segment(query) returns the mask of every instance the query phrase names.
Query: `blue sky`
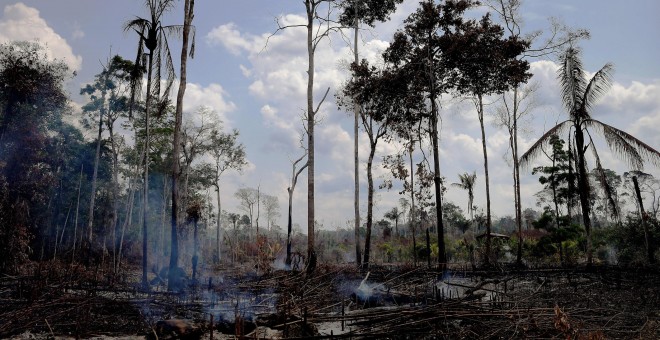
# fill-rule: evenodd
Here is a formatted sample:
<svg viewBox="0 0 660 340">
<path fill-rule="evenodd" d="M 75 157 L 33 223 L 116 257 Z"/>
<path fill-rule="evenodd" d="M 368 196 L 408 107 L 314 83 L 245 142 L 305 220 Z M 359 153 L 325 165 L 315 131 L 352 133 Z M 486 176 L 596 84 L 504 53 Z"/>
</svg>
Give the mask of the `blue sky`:
<svg viewBox="0 0 660 340">
<path fill-rule="evenodd" d="M 222 196 L 226 210 L 238 211 L 233 194 L 239 188 L 261 186 L 262 190 L 278 197 L 284 214 L 290 170 L 290 160 L 298 157 L 298 135 L 302 127 L 299 118 L 305 105 L 306 57 L 304 29 L 293 29 L 278 33 L 264 50 L 264 39 L 276 29 L 275 16 L 292 23 L 299 22 L 304 11 L 303 2 L 291 0 L 198 1 L 196 3 L 194 24 L 197 28 L 197 52 L 188 69 L 189 86 L 185 103 L 186 117 L 190 117 L 199 105 L 211 106 L 228 127 L 239 129 L 251 165 L 241 173 L 228 173 L 222 181 Z M 525 0 L 522 9 L 525 31 L 548 28 L 548 18 L 554 16 L 570 26 L 591 30 L 591 40 L 581 42 L 586 69 L 593 72 L 609 61 L 615 65 L 614 86 L 595 109 L 594 117 L 636 135 L 656 149 L 660 149 L 660 38 L 660 3 L 652 0 L 630 2 L 616 1 L 555 1 Z M 80 87 L 91 79 L 112 52 L 133 60 L 136 39 L 134 34 L 122 32 L 123 23 L 135 16 L 146 16 L 142 1 L 121 0 L 107 1 L 73 0 L 4 1 L 0 8 L 0 42 L 38 38 L 47 43 L 54 56 L 64 58 L 79 74 L 68 83 L 73 99 L 82 105 L 83 99 L 77 96 Z M 323 120 L 317 129 L 317 217 L 325 227 L 344 227 L 352 217 L 352 118 L 346 113 L 338 111 L 331 96 L 321 109 Z M 447 104 L 443 115 L 441 149 L 442 176 L 455 183 L 458 173 L 476 170 L 478 178 L 475 204 L 483 206 L 485 200 L 480 139 L 476 114 L 470 106 Z M 556 64 L 550 58 L 535 61 L 532 70 L 540 87 L 537 95 L 539 104 L 528 127 L 530 132 L 521 139 L 521 150 L 530 145 L 552 124 L 564 117 L 556 83 Z M 494 214 L 501 216 L 511 214 L 513 198 L 509 167 L 503 158 L 507 148 L 506 134 L 489 124 L 487 128 Z M 317 54 L 317 101 L 326 87 L 331 87 L 331 95 L 346 79 L 346 60 L 350 60 L 350 51 L 341 37 L 333 37 L 332 41 L 322 44 Z M 376 59 L 405 17 L 417 7 L 417 1 L 406 0 L 392 16 L 391 21 L 362 32 L 360 50 L 365 58 Z M 304 175 L 296 191 L 294 211 L 295 221 L 304 224 L 306 211 Z M 534 207 L 533 194 L 541 189 L 536 177 L 527 174 L 523 179 L 524 207 Z M 377 196 L 376 218 L 393 207 L 398 199 L 396 192 L 383 192 Z M 629 169 L 609 152 L 601 151 L 604 165 L 621 172 Z M 464 208 L 467 195 L 455 188 L 449 188 L 447 198 Z M 175 24 L 182 21 L 182 2 L 163 22 Z M 396 143 L 379 147 L 377 159 L 397 149 Z M 361 174 L 363 198 L 361 206 L 366 215 L 366 173 Z M 660 170 L 650 165 L 645 169 L 659 178 Z M 366 156 L 368 147 L 361 137 L 361 155 Z M 384 171 L 377 166 L 377 182 L 381 182 Z M 178 43 L 171 43 L 174 50 L 179 48 Z M 284 216 L 278 223 L 284 225 Z"/>
</svg>

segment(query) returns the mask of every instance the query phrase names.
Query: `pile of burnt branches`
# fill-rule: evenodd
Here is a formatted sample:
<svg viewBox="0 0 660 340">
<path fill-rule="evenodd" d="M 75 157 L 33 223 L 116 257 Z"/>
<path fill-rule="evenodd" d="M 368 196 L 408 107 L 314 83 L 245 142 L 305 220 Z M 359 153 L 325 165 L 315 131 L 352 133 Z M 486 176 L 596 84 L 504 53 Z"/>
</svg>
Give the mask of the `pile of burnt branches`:
<svg viewBox="0 0 660 340">
<path fill-rule="evenodd" d="M 26 332 L 63 335 L 83 337 L 93 334 L 98 335 L 117 334 L 119 330 L 124 334 L 136 334 L 144 331 L 145 327 L 141 313 L 131 302 L 131 294 L 120 294 L 123 290 L 114 285 L 109 285 L 107 280 L 100 275 L 87 271 L 80 266 L 52 263 L 41 268 L 33 268 L 30 275 L 0 276 L 0 339 Z M 102 292 L 111 290 L 116 292 L 110 297 Z"/>
<path fill-rule="evenodd" d="M 579 338 L 591 339 L 612 338 L 660 338 L 660 275 L 657 270 L 627 270 L 618 268 L 576 269 L 538 269 L 522 271 L 475 271 L 462 268 L 444 272 L 417 267 L 373 267 L 368 271 L 361 271 L 352 266 L 320 266 L 313 275 L 292 271 L 271 271 L 261 274 L 246 268 L 233 268 L 211 273 L 178 292 L 167 292 L 164 287 L 154 287 L 149 291 L 140 290 L 137 276 L 126 279 L 106 276 L 99 271 L 55 263 L 42 268 L 35 268 L 30 275 L 0 277 L 0 337 L 8 337 L 26 332 L 83 337 L 102 335 L 116 336 L 157 334 L 164 320 L 190 320 L 186 325 L 201 335 L 213 331 L 216 337 L 258 336 L 264 338 L 327 337 L 413 339 L 436 338 Z"/>
<path fill-rule="evenodd" d="M 333 267 L 312 276 L 297 274 L 274 277 L 281 293 L 277 312 L 297 315 L 286 319 L 296 323 L 323 324 L 335 324 L 329 333 L 316 332 L 317 336 L 330 335 L 337 337 L 435 338 L 440 337 L 463 338 L 622 338 L 645 337 L 660 338 L 660 276 L 657 271 L 642 270 L 634 271 L 611 268 L 601 268 L 597 270 L 536 270 L 512 272 L 481 272 L 461 271 L 442 274 L 436 271 L 411 268 L 392 270 L 374 267 L 365 281 L 366 273 L 344 267 Z M 371 285 L 370 296 L 360 296 L 359 292 L 363 284 Z"/>
</svg>

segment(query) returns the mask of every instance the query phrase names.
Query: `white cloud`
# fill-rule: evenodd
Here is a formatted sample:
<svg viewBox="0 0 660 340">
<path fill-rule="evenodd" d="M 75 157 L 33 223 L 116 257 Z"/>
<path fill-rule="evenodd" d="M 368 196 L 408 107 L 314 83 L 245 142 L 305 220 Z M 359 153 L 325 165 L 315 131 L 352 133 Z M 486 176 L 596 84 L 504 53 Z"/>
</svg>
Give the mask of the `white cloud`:
<svg viewBox="0 0 660 340">
<path fill-rule="evenodd" d="M 41 16 L 38 10 L 27 6 L 20 2 L 13 5 L 9 5 L 5 6 L 3 16 L 0 20 L 0 43 L 9 41 L 26 40 L 37 40 L 45 44 L 48 49 L 48 56 L 51 58 L 63 59 L 72 70 L 80 70 L 82 63 L 82 57 L 74 54 L 72 49 L 65 39 L 55 32 Z"/>
<path fill-rule="evenodd" d="M 213 83 L 205 87 L 199 84 L 193 83 L 188 83 L 185 96 L 183 108 L 184 112 L 194 112 L 198 106 L 206 106 L 212 108 L 217 114 L 219 119 L 223 122 L 226 129 L 230 128 L 232 126 L 232 122 L 228 114 L 236 110 L 236 106 L 233 102 L 228 100 L 228 95 L 221 85 Z M 175 83 L 173 87 L 174 89 L 178 88 L 178 84 Z"/>
<path fill-rule="evenodd" d="M 81 39 L 85 37 L 85 33 L 80 26 L 80 24 L 76 23 L 74 23 L 74 28 L 72 34 L 72 38 L 73 40 L 77 40 Z"/>
<path fill-rule="evenodd" d="M 207 34 L 206 39 L 207 43 L 211 45 L 221 44 L 233 54 L 238 55 L 245 50 L 250 50 L 254 45 L 256 37 L 250 36 L 246 37 L 241 34 L 234 23 L 229 23 L 217 27 L 213 29 Z"/>
<path fill-rule="evenodd" d="M 271 36 L 271 32 L 252 34 L 231 23 L 219 26 L 207 35 L 207 43 L 225 48 L 233 54 L 245 56 L 249 62 L 239 66 L 243 75 L 251 81 L 249 92 L 261 105 L 261 116 L 269 134 L 261 150 L 280 152 L 285 155 L 299 154 L 299 136 L 303 126 L 301 116 L 306 109 L 307 61 L 306 32 L 304 28 L 289 28 Z M 332 42 L 320 43 L 316 53 L 314 100 L 315 106 L 329 86 L 330 92 L 320 111 L 321 122 L 316 128 L 316 162 L 317 184 L 316 215 L 318 220 L 328 223 L 342 222 L 352 218 L 353 191 L 353 136 L 351 115 L 336 110 L 333 97 L 348 76 L 347 65 L 352 58 L 351 50 L 340 37 L 333 37 Z M 485 189 L 481 137 L 476 113 L 470 101 L 443 103 L 443 117 L 441 135 L 441 171 L 449 183 L 456 182 L 458 173 L 477 171 L 478 179 L 475 202 L 479 206 L 485 206 Z M 628 88 L 616 83 L 597 108 L 596 118 L 603 117 L 609 123 L 635 134 L 652 146 L 657 146 L 660 141 L 660 105 L 657 84 L 632 83 Z M 537 92 L 538 106 L 530 121 L 533 132 L 519 135 L 520 148 L 523 153 L 543 132 L 565 116 L 561 102 L 557 78 L 558 64 L 546 60 L 533 62 L 530 69 L 540 86 Z M 502 215 L 513 214 L 512 182 L 511 169 L 505 158 L 509 146 L 508 135 L 486 123 L 492 207 L 495 214 Z M 396 28 L 394 21 L 362 35 L 360 57 L 376 62 L 388 43 L 379 37 L 388 39 Z M 399 150 L 401 145 L 380 141 L 375 158 L 374 177 L 377 186 L 388 173 L 381 165 L 382 156 Z M 369 149 L 367 138 L 362 131 L 359 143 L 360 157 L 361 208 L 366 209 L 366 180 L 365 163 Z M 530 171 L 522 174 L 524 207 L 534 207 L 535 201 L 533 194 L 541 189 L 536 177 L 529 175 Z M 398 198 L 397 189 L 390 192 L 379 190 L 377 211 L 385 211 L 396 203 Z M 294 221 L 305 221 L 305 189 L 301 185 L 295 195 Z M 281 167 L 282 172 L 266 169 L 255 169 L 276 178 L 281 175 L 281 186 L 286 185 L 290 164 Z M 451 186 L 446 198 L 464 207 L 467 195 Z M 403 18 L 415 8 L 416 3 L 399 7 L 393 18 Z M 620 169 L 621 162 L 609 155 L 600 155 L 607 167 Z M 283 24 L 304 23 L 304 18 L 296 15 L 286 15 L 281 18 Z M 614 110 L 626 111 L 626 116 L 617 119 Z M 282 190 L 274 185 L 271 190 Z"/>
</svg>

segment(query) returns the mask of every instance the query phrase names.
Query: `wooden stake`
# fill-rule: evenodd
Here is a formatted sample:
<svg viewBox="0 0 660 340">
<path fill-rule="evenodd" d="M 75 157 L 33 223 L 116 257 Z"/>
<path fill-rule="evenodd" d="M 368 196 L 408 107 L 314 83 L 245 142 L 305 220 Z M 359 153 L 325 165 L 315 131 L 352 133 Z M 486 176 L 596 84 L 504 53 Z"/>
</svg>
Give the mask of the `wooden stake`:
<svg viewBox="0 0 660 340">
<path fill-rule="evenodd" d="M 213 340 L 213 314 L 210 314 L 210 340 Z"/>
</svg>

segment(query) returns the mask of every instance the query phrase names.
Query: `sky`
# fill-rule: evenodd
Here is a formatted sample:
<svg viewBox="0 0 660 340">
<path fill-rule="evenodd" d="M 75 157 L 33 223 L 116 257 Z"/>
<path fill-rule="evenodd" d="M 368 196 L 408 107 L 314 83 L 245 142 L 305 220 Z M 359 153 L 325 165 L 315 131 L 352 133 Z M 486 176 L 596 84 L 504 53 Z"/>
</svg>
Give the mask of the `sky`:
<svg viewBox="0 0 660 340">
<path fill-rule="evenodd" d="M 211 107 L 224 123 L 225 130 L 238 129 L 250 163 L 243 171 L 226 173 L 220 181 L 224 211 L 239 212 L 239 206 L 233 194 L 241 187 L 252 187 L 279 198 L 282 215 L 276 224 L 286 226 L 287 189 L 291 175 L 291 161 L 301 156 L 299 141 L 302 128 L 301 115 L 306 105 L 306 33 L 304 28 L 293 28 L 278 32 L 265 42 L 277 29 L 276 17 L 284 24 L 300 23 L 304 15 L 304 4 L 298 0 L 197 1 L 195 5 L 196 55 L 188 64 L 188 86 L 184 103 L 184 120 L 191 119 L 199 106 Z M 593 117 L 632 134 L 656 149 L 660 149 L 660 23 L 660 1 L 640 0 L 633 3 L 613 0 L 553 1 L 523 0 L 522 13 L 525 32 L 548 29 L 551 16 L 571 27 L 589 29 L 592 38 L 580 43 L 586 71 L 595 72 L 609 61 L 615 65 L 614 85 L 593 110 Z M 135 33 L 123 31 L 123 23 L 135 17 L 148 15 L 141 0 L 29 0 L 19 1 L 3 0 L 0 4 L 0 42 L 38 39 L 47 45 L 53 57 L 64 59 L 77 75 L 66 84 L 76 107 L 83 105 L 86 99 L 78 95 L 79 89 L 92 80 L 112 54 L 134 59 L 137 41 Z M 322 120 L 316 131 L 316 217 L 324 228 L 351 227 L 353 217 L 353 120 L 350 114 L 337 109 L 334 94 L 348 78 L 347 66 L 352 52 L 342 36 L 334 36 L 319 46 L 316 58 L 315 101 L 319 101 L 328 86 L 331 93 L 321 107 Z M 440 143 L 441 171 L 449 183 L 458 181 L 458 173 L 477 171 L 475 205 L 485 207 L 485 189 L 481 140 L 476 111 L 469 105 L 447 101 L 443 106 Z M 538 83 L 537 104 L 519 142 L 524 151 L 550 127 L 566 118 L 561 102 L 556 77 L 558 65 L 553 57 L 531 60 L 532 82 Z M 510 167 L 507 161 L 508 136 L 488 121 L 486 131 L 488 146 L 492 209 L 495 216 L 513 215 L 513 193 Z M 419 5 L 417 0 L 404 0 L 389 21 L 361 31 L 359 51 L 362 57 L 375 62 L 404 20 Z M 303 172 L 294 195 L 294 223 L 306 224 L 306 176 Z M 522 176 L 523 208 L 536 208 L 534 194 L 542 188 L 530 170 Z M 374 218 L 379 219 L 398 202 L 398 190 L 378 190 Z M 361 165 L 361 215 L 366 216 L 366 157 L 369 146 L 362 133 L 359 137 Z M 375 173 L 376 187 L 387 177 L 380 164 L 383 156 L 397 151 L 400 145 L 380 144 L 377 150 Z M 631 170 L 601 144 L 600 154 L 604 167 L 621 172 Z M 467 194 L 451 185 L 445 198 L 466 209 Z M 183 17 L 183 1 L 179 1 L 176 8 L 164 18 L 164 24 L 180 24 Z M 649 163 L 644 170 L 660 179 L 660 170 Z M 172 39 L 173 56 L 178 60 L 180 44 Z M 483 14 L 488 9 L 480 8 L 471 15 Z M 497 102 L 487 106 L 487 112 L 493 112 Z"/>
</svg>

